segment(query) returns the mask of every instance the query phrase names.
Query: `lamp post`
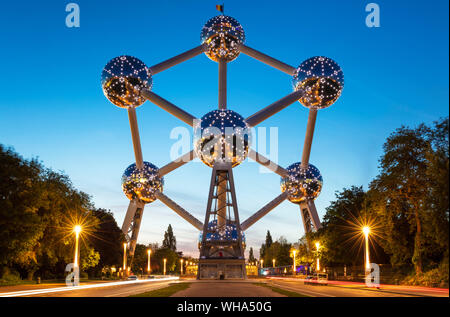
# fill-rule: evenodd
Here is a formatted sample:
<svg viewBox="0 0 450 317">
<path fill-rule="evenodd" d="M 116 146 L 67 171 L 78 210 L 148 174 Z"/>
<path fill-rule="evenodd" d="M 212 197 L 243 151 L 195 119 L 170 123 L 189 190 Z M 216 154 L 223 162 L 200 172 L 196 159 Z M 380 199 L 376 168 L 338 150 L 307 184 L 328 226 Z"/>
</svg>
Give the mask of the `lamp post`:
<svg viewBox="0 0 450 317">
<path fill-rule="evenodd" d="M 263 268 L 263 264 L 264 260 L 262 259 L 261 258 L 260 263 L 261 268 Z"/>
<path fill-rule="evenodd" d="M 320 270 L 319 254 L 320 243 L 318 242 L 315 243 L 315 244 L 317 252 L 317 258 L 316 267 L 316 271 L 319 272 Z"/>
<path fill-rule="evenodd" d="M 124 246 L 123 253 L 123 272 L 124 276 L 128 273 L 126 273 L 127 271 L 127 257 L 126 253 L 127 247 L 127 243 L 123 243 L 123 248 Z"/>
<path fill-rule="evenodd" d="M 166 265 L 167 259 L 164 258 L 163 261 L 164 262 L 163 275 L 166 275 Z"/>
<path fill-rule="evenodd" d="M 75 236 L 75 242 L 74 261 L 74 266 L 73 270 L 74 274 L 74 280 L 73 284 L 74 286 L 78 286 L 79 284 L 79 261 L 78 256 L 79 250 L 79 236 L 82 229 L 80 225 L 76 225 L 74 228 Z"/>
<path fill-rule="evenodd" d="M 272 260 L 273 264 L 273 268 L 275 268 L 275 261 L 277 260 L 274 259 Z"/>
<path fill-rule="evenodd" d="M 148 249 L 147 252 L 148 256 L 148 260 L 147 269 L 148 274 L 150 274 L 151 270 L 151 261 L 150 263 L 151 259 L 150 260 L 151 253 L 151 249 Z"/>
<path fill-rule="evenodd" d="M 180 261 L 181 263 L 180 270 L 181 276 L 183 273 L 183 259 L 181 259 Z"/>
<path fill-rule="evenodd" d="M 363 233 L 365 237 L 365 269 L 368 270 L 370 269 L 369 249 L 369 247 L 368 240 L 370 232 L 370 227 L 366 226 L 365 225 L 362 229 Z"/>
<path fill-rule="evenodd" d="M 296 272 L 296 250 L 293 250 L 293 273 L 295 276 Z"/>
</svg>

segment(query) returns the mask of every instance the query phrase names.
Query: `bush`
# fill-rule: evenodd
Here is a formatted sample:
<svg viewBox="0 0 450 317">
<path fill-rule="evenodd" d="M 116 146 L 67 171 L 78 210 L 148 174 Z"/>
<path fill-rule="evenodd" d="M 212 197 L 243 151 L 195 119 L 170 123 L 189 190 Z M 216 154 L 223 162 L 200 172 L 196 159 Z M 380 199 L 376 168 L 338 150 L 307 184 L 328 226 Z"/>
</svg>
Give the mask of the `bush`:
<svg viewBox="0 0 450 317">
<path fill-rule="evenodd" d="M 22 279 L 21 281 L 20 275 L 17 271 L 8 269 L 6 271 L 5 269 L 0 279 L 0 285 L 12 285 L 21 283 Z"/>
</svg>

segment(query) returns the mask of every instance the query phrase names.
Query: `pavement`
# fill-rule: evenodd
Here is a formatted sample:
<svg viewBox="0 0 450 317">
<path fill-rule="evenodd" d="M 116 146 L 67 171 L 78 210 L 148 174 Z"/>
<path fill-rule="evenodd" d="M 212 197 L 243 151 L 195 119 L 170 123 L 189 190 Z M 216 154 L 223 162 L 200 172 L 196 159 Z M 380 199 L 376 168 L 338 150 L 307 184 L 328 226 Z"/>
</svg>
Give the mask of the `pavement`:
<svg viewBox="0 0 450 317">
<path fill-rule="evenodd" d="M 237 281 L 229 280 L 219 281 L 215 280 L 209 281 L 208 280 L 200 281 L 194 280 L 196 281 L 189 281 L 191 284 L 188 289 L 175 293 L 170 297 L 285 297 L 284 295 L 274 292 L 268 288 L 261 286 L 254 285 L 253 283 L 260 281 L 252 280 Z"/>
</svg>

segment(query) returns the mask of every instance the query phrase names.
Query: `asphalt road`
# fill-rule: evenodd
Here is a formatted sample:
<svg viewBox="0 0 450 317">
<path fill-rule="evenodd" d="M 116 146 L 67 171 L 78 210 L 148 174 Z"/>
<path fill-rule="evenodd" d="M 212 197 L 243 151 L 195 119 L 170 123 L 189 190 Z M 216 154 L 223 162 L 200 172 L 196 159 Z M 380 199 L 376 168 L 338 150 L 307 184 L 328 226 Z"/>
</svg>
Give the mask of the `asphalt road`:
<svg viewBox="0 0 450 317">
<path fill-rule="evenodd" d="M 372 288 L 368 288 L 362 285 L 341 285 L 337 284 L 321 285 L 304 285 L 303 281 L 298 280 L 277 278 L 264 280 L 269 284 L 277 287 L 310 296 L 319 297 L 431 297 L 449 297 L 449 292 L 448 290 L 419 287 L 407 286 L 381 285 L 380 289 Z"/>
<path fill-rule="evenodd" d="M 64 286 L 60 287 L 53 287 L 42 289 L 43 288 L 36 289 L 24 288 L 21 290 L 16 290 L 12 292 L 6 292 L 0 288 L 0 297 L 4 296 L 27 297 L 126 297 L 131 295 L 138 294 L 157 289 L 166 287 L 171 283 L 177 283 L 177 280 L 165 280 L 161 281 L 151 280 L 143 280 L 136 282 L 133 281 L 129 282 L 117 282 L 107 286 L 106 285 L 111 283 L 102 283 L 82 285 L 79 287 L 68 287 Z M 88 288 L 83 288 L 88 286 Z"/>
</svg>

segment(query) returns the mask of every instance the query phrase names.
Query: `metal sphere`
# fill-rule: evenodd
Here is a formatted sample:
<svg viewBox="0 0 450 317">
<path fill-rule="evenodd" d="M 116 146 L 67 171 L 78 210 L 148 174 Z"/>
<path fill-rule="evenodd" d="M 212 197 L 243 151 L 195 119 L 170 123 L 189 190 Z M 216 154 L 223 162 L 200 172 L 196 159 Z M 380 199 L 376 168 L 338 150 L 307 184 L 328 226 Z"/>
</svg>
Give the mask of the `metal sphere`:
<svg viewBox="0 0 450 317">
<path fill-rule="evenodd" d="M 245 42 L 245 33 L 240 23 L 232 17 L 223 15 L 219 15 L 212 18 L 206 22 L 201 31 L 201 44 L 206 55 L 212 60 L 217 62 L 220 60 L 228 62 L 234 60 L 240 53 L 238 46 Z"/>
<path fill-rule="evenodd" d="M 314 200 L 318 197 L 322 189 L 323 183 L 323 179 L 319 170 L 314 165 L 310 164 L 306 170 L 301 167 L 301 163 L 299 162 L 291 165 L 287 168 L 288 176 L 281 179 L 281 191 L 283 192 L 287 191 L 288 195 L 288 200 L 294 203 L 300 203 L 308 199 Z"/>
<path fill-rule="evenodd" d="M 295 71 L 293 77 L 293 85 L 295 91 L 302 89 L 306 92 L 299 100 L 299 102 L 306 107 L 313 109 L 322 109 L 330 106 L 340 97 L 344 84 L 344 78 L 343 71 L 337 63 L 331 59 L 323 56 L 319 56 L 310 58 L 303 62 Z"/>
<path fill-rule="evenodd" d="M 217 243 L 224 242 L 222 243 L 238 242 L 238 232 L 235 224 L 229 223 L 226 224 L 224 229 L 220 230 L 217 225 L 217 220 L 213 220 L 208 223 L 208 232 L 206 236 L 206 243 Z M 241 238 L 243 247 L 245 248 L 246 240 L 245 235 L 243 231 L 241 231 Z M 203 236 L 203 232 L 200 232 L 199 239 L 199 249 L 201 244 Z"/>
<path fill-rule="evenodd" d="M 215 110 L 208 113 L 201 118 L 201 120 L 197 121 L 194 127 L 194 150 L 197 156 L 207 165 L 211 167 L 217 162 L 231 163 L 232 167 L 237 166 L 246 159 L 251 141 L 251 137 L 250 128 L 243 117 L 237 113 L 231 110 L 223 109 L 225 110 Z"/>
<path fill-rule="evenodd" d="M 132 200 L 134 199 L 138 199 L 145 203 L 150 203 L 156 200 L 155 194 L 156 190 L 162 192 L 163 189 L 164 179 L 159 176 L 159 169 L 154 165 L 148 162 L 144 162 L 144 166 L 142 169 L 138 169 L 135 163 L 131 164 L 125 171 L 122 177 L 122 189 L 128 199 Z"/>
<path fill-rule="evenodd" d="M 124 55 L 112 59 L 107 63 L 102 72 L 102 79 L 101 77 L 103 91 L 108 100 L 115 105 L 123 108 L 140 106 L 145 102 L 144 98 L 140 96 L 139 91 L 142 89 L 151 89 L 152 83 L 151 73 L 145 64 L 140 60 L 134 57 Z"/>
</svg>

